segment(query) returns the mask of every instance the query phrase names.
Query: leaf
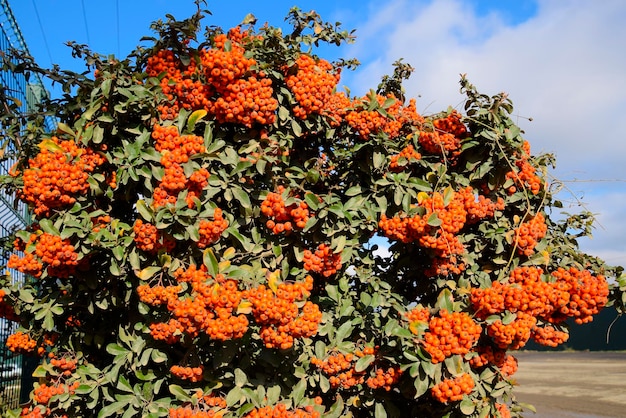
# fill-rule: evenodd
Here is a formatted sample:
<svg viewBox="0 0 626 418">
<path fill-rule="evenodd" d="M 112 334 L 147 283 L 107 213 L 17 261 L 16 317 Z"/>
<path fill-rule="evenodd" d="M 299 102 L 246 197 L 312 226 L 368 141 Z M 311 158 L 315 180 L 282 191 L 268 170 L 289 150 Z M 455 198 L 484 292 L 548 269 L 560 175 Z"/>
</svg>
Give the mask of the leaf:
<svg viewBox="0 0 626 418">
<path fill-rule="evenodd" d="M 387 418 L 387 413 L 382 403 L 376 403 L 375 406 L 374 417 L 377 418 Z"/>
<path fill-rule="evenodd" d="M 428 217 L 427 222 L 427 224 L 430 226 L 435 227 L 439 227 L 442 223 L 442 222 L 438 217 L 436 212 L 434 212 Z"/>
<path fill-rule="evenodd" d="M 369 367 L 371 363 L 375 360 L 375 356 L 373 355 L 367 355 L 365 356 L 360 358 L 356 363 L 354 367 L 355 371 L 358 373 L 363 371 Z"/>
<path fill-rule="evenodd" d="M 315 194 L 308 192 L 307 192 L 304 197 L 306 202 L 310 209 L 315 211 L 318 209 L 319 205 L 319 199 Z"/>
<path fill-rule="evenodd" d="M 235 187 L 231 189 L 234 196 L 240 203 L 244 208 L 251 208 L 251 203 L 249 195 L 243 189 L 238 187 Z"/>
<path fill-rule="evenodd" d="M 276 293 L 278 289 L 278 284 L 280 280 L 280 270 L 277 270 L 273 272 L 268 272 L 266 273 L 266 277 L 268 285 L 273 292 Z"/>
<path fill-rule="evenodd" d="M 144 220 L 149 221 L 151 221 L 153 216 L 151 212 L 148 208 L 144 200 L 139 200 L 136 202 L 136 206 L 137 210 Z"/>
<path fill-rule="evenodd" d="M 207 268 L 210 275 L 214 277 L 219 274 L 219 264 L 217 259 L 212 249 L 208 247 L 203 253 L 203 263 Z"/>
<path fill-rule="evenodd" d="M 185 402 L 190 400 L 191 398 L 189 395 L 181 386 L 172 384 L 168 386 L 168 388 L 171 394 L 174 395 L 177 400 Z"/>
<path fill-rule="evenodd" d="M 145 281 L 151 278 L 152 277 L 158 272 L 162 270 L 162 268 L 158 266 L 150 266 L 145 268 L 140 271 L 135 271 L 135 274 L 140 280 Z"/>
<path fill-rule="evenodd" d="M 237 367 L 234 371 L 235 381 L 235 385 L 238 387 L 242 387 L 248 383 L 248 380 L 246 375 L 244 371 Z"/>
<path fill-rule="evenodd" d="M 450 290 L 446 288 L 441 291 L 437 299 L 436 305 L 439 309 L 443 310 L 447 310 L 449 312 L 453 312 L 454 307 L 453 300 L 453 296 Z"/>
<path fill-rule="evenodd" d="M 188 119 L 187 124 L 187 131 L 192 133 L 198 120 L 202 119 L 203 117 L 207 115 L 207 110 L 203 109 L 199 109 L 191 113 L 191 114 Z"/>
</svg>

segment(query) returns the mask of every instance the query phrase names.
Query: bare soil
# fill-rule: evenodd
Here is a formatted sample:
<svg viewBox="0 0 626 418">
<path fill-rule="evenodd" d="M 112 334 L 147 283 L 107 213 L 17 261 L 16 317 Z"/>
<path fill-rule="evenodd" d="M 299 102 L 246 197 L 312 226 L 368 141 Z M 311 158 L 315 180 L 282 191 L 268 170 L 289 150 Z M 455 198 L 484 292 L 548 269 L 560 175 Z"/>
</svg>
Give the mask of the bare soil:
<svg viewBox="0 0 626 418">
<path fill-rule="evenodd" d="M 519 401 L 534 405 L 538 412 L 525 412 L 524 417 L 535 418 L 626 418 L 626 352 L 516 352 L 520 367 L 514 377 L 519 385 L 514 389 Z"/>
</svg>

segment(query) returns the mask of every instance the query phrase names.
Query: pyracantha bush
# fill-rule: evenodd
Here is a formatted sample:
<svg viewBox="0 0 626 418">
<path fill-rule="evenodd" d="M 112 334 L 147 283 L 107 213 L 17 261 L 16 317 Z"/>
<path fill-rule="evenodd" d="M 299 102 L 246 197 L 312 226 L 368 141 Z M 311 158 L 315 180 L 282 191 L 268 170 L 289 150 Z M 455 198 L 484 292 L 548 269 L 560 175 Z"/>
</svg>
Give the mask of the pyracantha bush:
<svg viewBox="0 0 626 418">
<path fill-rule="evenodd" d="M 256 29 L 251 20 L 226 31 L 212 27 L 200 36 L 201 12 L 187 20 L 154 23 L 155 38 L 125 59 L 105 58 L 77 44 L 72 49 L 94 72 L 82 74 L 41 69 L 21 54 L 3 64 L 12 71 L 36 72 L 63 84 L 67 95 L 44 103 L 40 113 L 18 114 L 4 95 L 6 112 L 2 118 L 5 157 L 17 161 L 1 185 L 31 208 L 34 221 L 4 244 L 12 251 L 7 267 L 31 277 L 24 283 L 12 282 L 8 271 L 0 295 L 0 313 L 21 326 L 5 343 L 11 351 L 41 356 L 29 404 L 6 414 L 27 417 L 93 416 L 152 417 L 460 417 L 508 417 L 522 414 L 512 387 L 517 363 L 512 353 L 531 340 L 552 347 L 568 340 L 567 318 L 583 324 L 613 299 L 621 303 L 620 287 L 606 281 L 620 272 L 579 251 L 577 239 L 590 231 L 587 213 L 564 218 L 552 211 L 560 206 L 546 177 L 553 157 L 534 154 L 511 118 L 513 107 L 505 93 L 487 97 L 461 76 L 465 107 L 422 116 L 400 86 L 412 69 L 398 60 L 394 73 L 364 96 L 354 96 L 339 87 L 340 74 L 354 65 L 352 61 L 329 62 L 314 53 L 317 43 L 342 44 L 353 36 L 311 14 L 292 9 L 288 17 L 294 29 L 290 34 L 269 25 Z M 52 133 L 42 128 L 44 115 L 57 117 L 59 127 Z"/>
</svg>

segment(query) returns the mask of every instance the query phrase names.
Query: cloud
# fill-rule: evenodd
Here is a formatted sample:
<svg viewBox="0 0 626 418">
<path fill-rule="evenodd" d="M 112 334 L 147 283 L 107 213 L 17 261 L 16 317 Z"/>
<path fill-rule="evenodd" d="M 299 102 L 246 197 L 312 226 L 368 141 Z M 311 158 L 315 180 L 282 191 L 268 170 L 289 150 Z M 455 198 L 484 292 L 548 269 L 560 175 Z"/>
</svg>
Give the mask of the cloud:
<svg viewBox="0 0 626 418">
<path fill-rule="evenodd" d="M 367 21 L 359 25 L 357 44 L 351 52 L 366 64 L 346 80 L 356 94 L 378 85 L 382 75 L 391 73 L 393 62 L 401 57 L 416 68 L 414 74 L 405 86 L 409 96 L 418 97 L 418 109 L 425 113 L 432 113 L 462 104 L 464 99 L 459 92 L 459 74 L 466 73 L 469 80 L 483 93 L 492 94 L 505 91 L 513 101 L 518 123 L 524 130 L 534 153 L 549 152 L 557 156 L 557 168 L 553 173 L 557 178 L 578 181 L 566 183 L 593 208 L 606 230 L 599 229 L 591 249 L 596 253 L 604 253 L 624 262 L 626 251 L 615 231 L 624 231 L 625 212 L 618 200 L 609 205 L 608 196 L 626 198 L 626 165 L 623 161 L 626 151 L 624 108 L 626 104 L 626 29 L 626 3 L 620 0 L 589 2 L 573 0 L 540 0 L 535 13 L 524 21 L 508 26 L 506 17 L 496 12 L 478 15 L 468 2 L 457 0 L 417 1 L 394 0 L 383 3 L 377 2 Z"/>
</svg>

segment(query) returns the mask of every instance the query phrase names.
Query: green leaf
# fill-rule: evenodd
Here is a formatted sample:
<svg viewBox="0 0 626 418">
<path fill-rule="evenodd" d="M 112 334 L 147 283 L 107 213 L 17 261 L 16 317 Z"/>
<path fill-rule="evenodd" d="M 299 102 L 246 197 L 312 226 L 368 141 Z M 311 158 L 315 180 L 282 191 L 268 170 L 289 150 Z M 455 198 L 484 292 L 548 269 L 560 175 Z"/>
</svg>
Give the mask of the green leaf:
<svg viewBox="0 0 626 418">
<path fill-rule="evenodd" d="M 305 201 L 310 209 L 314 211 L 318 210 L 319 204 L 319 199 L 315 194 L 308 192 L 305 195 Z"/>
<path fill-rule="evenodd" d="M 235 385 L 239 387 L 242 387 L 248 383 L 247 377 L 244 371 L 239 368 L 234 369 L 235 381 Z"/>
<path fill-rule="evenodd" d="M 454 306 L 453 300 L 453 296 L 450 290 L 446 288 L 441 291 L 437 299 L 437 303 L 436 305 L 439 309 L 446 310 L 449 312 L 453 312 Z"/>
<path fill-rule="evenodd" d="M 139 200 L 136 202 L 136 206 L 137 210 L 144 220 L 148 221 L 152 221 L 153 217 L 152 213 L 146 205 L 144 200 Z"/>
<path fill-rule="evenodd" d="M 354 367 L 355 371 L 357 372 L 361 372 L 368 368 L 373 361 L 375 360 L 375 356 L 373 355 L 367 355 L 365 356 L 360 358 L 356 363 Z"/>
<path fill-rule="evenodd" d="M 168 386 L 170 393 L 175 396 L 176 399 L 180 401 L 185 402 L 189 401 L 191 398 L 189 395 L 181 386 L 172 384 Z"/>
<path fill-rule="evenodd" d="M 44 232 L 53 235 L 59 236 L 60 234 L 59 230 L 55 227 L 53 223 L 50 219 L 44 218 L 39 221 L 39 225 Z"/>
<path fill-rule="evenodd" d="M 214 277 L 219 273 L 219 264 L 217 259 L 212 249 L 208 247 L 203 253 L 203 263 L 207 268 L 210 275 Z"/>
<path fill-rule="evenodd" d="M 238 187 L 235 187 L 231 189 L 234 196 L 240 203 L 244 208 L 251 208 L 251 203 L 250 198 L 247 192 L 246 193 L 243 189 Z"/>
<path fill-rule="evenodd" d="M 427 222 L 427 224 L 430 226 L 435 227 L 439 227 L 442 223 L 442 222 L 438 217 L 436 212 L 434 212 L 428 217 Z"/>
<path fill-rule="evenodd" d="M 387 413 L 385 409 L 383 404 L 379 403 L 376 403 L 375 406 L 374 417 L 377 418 L 387 418 Z"/>
</svg>

